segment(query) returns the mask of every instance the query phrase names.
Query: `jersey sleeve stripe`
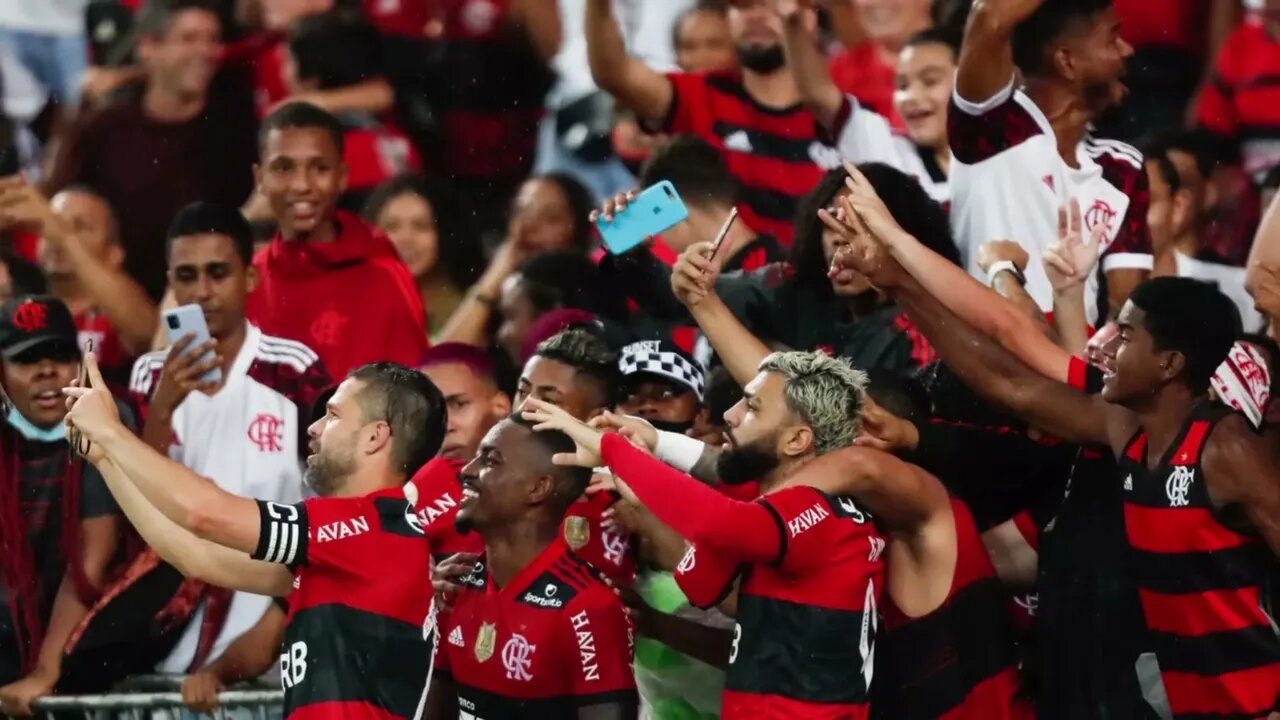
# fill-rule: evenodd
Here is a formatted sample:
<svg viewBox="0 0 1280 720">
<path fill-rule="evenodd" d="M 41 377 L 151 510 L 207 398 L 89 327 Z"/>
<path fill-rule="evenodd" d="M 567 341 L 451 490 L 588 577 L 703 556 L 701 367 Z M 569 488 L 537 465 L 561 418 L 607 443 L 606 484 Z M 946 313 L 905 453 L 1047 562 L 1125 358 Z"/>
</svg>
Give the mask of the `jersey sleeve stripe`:
<svg viewBox="0 0 1280 720">
<path fill-rule="evenodd" d="M 761 502 L 760 505 L 766 509 L 776 525 L 778 542 L 778 552 L 776 558 L 768 564 L 776 566 L 780 566 L 786 557 L 788 546 L 788 535 L 786 526 L 781 516 L 777 510 L 767 502 Z"/>
<path fill-rule="evenodd" d="M 309 364 L 319 361 L 319 356 L 309 347 L 302 343 L 269 336 L 262 336 L 259 347 L 269 351 L 296 354 L 300 359 Z"/>
<path fill-rule="evenodd" d="M 1130 269 L 1151 270 L 1153 266 L 1153 258 L 1150 254 L 1140 253 L 1116 253 L 1103 256 L 1101 264 L 1103 272 L 1118 269 Z"/>
<path fill-rule="evenodd" d="M 952 91 L 953 99 L 957 107 L 967 114 L 977 116 L 985 114 L 1001 104 L 1009 100 L 1015 90 L 1015 79 L 1011 77 L 1008 84 L 990 98 L 976 102 L 965 99 L 959 94 L 958 89 Z"/>
</svg>

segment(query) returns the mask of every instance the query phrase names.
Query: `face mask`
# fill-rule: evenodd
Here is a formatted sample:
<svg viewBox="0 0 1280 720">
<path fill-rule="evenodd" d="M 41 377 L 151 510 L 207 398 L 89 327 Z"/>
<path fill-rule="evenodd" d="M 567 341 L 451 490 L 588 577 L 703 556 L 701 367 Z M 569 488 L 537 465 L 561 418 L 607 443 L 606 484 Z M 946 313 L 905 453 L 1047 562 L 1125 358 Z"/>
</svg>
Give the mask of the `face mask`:
<svg viewBox="0 0 1280 720">
<path fill-rule="evenodd" d="M 679 422 L 654 420 L 647 421 L 657 430 L 675 433 L 685 435 L 693 428 L 693 422 Z"/>
<path fill-rule="evenodd" d="M 22 436 L 31 441 L 49 443 L 64 442 L 66 438 L 64 428 L 61 424 L 57 424 L 50 428 L 46 429 L 39 428 L 33 424 L 14 407 L 10 406 L 6 418 L 10 425 L 22 434 Z"/>
</svg>

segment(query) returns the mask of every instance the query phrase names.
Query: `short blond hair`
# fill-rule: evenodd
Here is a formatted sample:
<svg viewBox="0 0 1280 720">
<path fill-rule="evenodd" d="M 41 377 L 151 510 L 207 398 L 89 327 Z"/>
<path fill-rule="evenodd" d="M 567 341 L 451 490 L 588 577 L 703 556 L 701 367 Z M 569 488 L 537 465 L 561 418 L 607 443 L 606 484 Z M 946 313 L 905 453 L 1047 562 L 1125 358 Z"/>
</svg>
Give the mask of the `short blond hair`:
<svg viewBox="0 0 1280 720">
<path fill-rule="evenodd" d="M 867 375 L 843 358 L 836 358 L 820 352 L 787 351 L 772 353 L 759 363 L 758 371 L 775 373 L 784 377 L 784 396 L 789 409 L 799 415 L 812 430 L 815 440 L 815 452 L 819 455 L 849 446 L 859 430 L 867 383 Z"/>
</svg>

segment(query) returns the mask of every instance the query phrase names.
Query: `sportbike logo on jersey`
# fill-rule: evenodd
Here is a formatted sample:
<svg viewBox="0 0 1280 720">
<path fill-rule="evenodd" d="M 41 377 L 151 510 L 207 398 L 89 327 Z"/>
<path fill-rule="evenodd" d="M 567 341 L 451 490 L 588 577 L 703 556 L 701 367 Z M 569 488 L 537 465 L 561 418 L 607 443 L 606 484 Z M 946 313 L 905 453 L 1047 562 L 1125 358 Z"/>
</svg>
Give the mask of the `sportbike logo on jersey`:
<svg viewBox="0 0 1280 720">
<path fill-rule="evenodd" d="M 1166 482 L 1166 493 L 1171 507 L 1185 507 L 1189 505 L 1188 497 L 1194 477 L 1194 469 L 1184 466 L 1175 466 Z"/>
<path fill-rule="evenodd" d="M 532 663 L 532 654 L 536 650 L 536 646 L 530 644 L 524 636 L 519 634 L 513 634 L 503 647 L 501 657 L 504 666 L 506 670 L 508 679 L 527 682 L 533 680 L 530 670 Z"/>
</svg>

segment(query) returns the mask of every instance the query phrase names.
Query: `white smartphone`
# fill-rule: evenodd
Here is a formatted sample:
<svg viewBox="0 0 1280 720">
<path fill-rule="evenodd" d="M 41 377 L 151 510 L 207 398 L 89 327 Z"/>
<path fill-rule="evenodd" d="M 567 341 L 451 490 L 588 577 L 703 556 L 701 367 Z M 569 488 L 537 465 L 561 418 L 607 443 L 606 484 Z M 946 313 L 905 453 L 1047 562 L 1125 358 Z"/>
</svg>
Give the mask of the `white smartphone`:
<svg viewBox="0 0 1280 720">
<path fill-rule="evenodd" d="M 193 336 L 190 347 L 198 346 L 212 339 L 200 305 L 189 304 L 166 310 L 162 313 L 169 346 L 173 345 L 184 337 Z M 218 383 L 222 380 L 221 368 L 213 367 L 201 377 L 201 382 Z M 210 349 L 201 357 L 212 357 L 214 352 Z"/>
</svg>

